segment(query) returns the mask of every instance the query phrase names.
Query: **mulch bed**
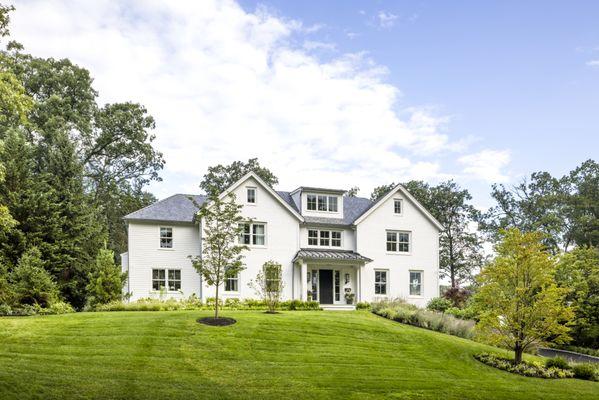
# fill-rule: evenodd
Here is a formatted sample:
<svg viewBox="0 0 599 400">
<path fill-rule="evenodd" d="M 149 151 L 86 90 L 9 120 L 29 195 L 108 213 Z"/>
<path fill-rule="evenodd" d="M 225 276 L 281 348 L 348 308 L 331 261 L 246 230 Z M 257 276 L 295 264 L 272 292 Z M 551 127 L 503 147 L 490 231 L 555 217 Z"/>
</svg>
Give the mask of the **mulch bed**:
<svg viewBox="0 0 599 400">
<path fill-rule="evenodd" d="M 220 317 L 216 319 L 213 317 L 205 317 L 197 320 L 197 322 L 203 324 L 211 326 L 226 326 L 234 324 L 237 322 L 235 319 L 226 317 Z"/>
</svg>

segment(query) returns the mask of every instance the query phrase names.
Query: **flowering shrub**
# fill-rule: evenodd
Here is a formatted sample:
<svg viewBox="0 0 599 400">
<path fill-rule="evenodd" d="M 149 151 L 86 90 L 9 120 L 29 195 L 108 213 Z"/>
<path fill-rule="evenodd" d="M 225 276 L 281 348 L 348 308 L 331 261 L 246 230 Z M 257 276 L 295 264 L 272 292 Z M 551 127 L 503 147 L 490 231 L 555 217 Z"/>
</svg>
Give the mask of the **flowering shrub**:
<svg viewBox="0 0 599 400">
<path fill-rule="evenodd" d="M 524 361 L 519 364 L 514 364 L 512 359 L 488 353 L 474 354 L 474 358 L 481 362 L 490 366 L 510 372 L 519 374 L 524 376 L 550 379 L 567 378 L 575 377 L 572 371 L 556 367 L 556 366 L 547 367 L 542 364 L 543 363 Z"/>
</svg>

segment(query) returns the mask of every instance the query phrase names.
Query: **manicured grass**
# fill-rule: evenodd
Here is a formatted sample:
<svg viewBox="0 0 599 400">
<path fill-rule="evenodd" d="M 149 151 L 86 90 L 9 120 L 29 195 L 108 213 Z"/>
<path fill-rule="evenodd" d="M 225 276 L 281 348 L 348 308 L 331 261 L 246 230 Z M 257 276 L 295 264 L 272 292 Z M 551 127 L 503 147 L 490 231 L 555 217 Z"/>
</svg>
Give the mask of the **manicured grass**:
<svg viewBox="0 0 599 400">
<path fill-rule="evenodd" d="M 287 312 L 272 316 L 258 311 L 226 311 L 226 315 L 238 320 L 237 324 L 226 327 L 210 327 L 195 322 L 198 317 L 211 314 L 206 311 L 178 311 L 174 312 L 137 312 L 83 313 L 42 317 L 0 318 L 0 399 L 68 399 L 72 398 L 103 399 L 367 399 L 595 399 L 599 398 L 599 383 L 571 379 L 549 380 L 522 377 L 486 366 L 473 359 L 472 354 L 491 348 L 470 341 L 389 321 L 366 312 Z"/>
</svg>

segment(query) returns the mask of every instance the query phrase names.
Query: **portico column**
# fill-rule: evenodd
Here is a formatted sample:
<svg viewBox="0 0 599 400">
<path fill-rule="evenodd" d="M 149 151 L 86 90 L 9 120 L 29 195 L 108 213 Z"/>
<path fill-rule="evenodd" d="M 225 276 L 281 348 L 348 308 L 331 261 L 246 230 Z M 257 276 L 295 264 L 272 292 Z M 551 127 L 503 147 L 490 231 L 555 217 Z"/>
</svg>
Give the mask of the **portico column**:
<svg viewBox="0 0 599 400">
<path fill-rule="evenodd" d="M 303 259 L 301 263 L 300 284 L 300 300 L 305 301 L 307 300 L 307 265 L 306 263 Z"/>
</svg>

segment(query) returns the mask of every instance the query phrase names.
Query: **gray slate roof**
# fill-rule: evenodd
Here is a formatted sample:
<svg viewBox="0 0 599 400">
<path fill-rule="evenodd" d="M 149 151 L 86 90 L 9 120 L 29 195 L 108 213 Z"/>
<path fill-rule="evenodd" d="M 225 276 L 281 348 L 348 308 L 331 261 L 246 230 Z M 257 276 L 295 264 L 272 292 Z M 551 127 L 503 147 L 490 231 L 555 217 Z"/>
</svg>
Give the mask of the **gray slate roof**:
<svg viewBox="0 0 599 400">
<path fill-rule="evenodd" d="M 194 215 L 199 210 L 189 199 L 190 196 L 201 206 L 206 200 L 206 196 L 202 195 L 176 194 L 125 216 L 124 220 L 138 220 L 176 222 L 193 222 Z M 374 203 L 368 199 L 357 197 L 344 197 L 343 202 L 343 218 L 312 217 L 304 216 L 305 223 L 311 224 L 349 226 L 360 216 L 370 208 Z M 298 207 L 293 200 L 289 192 L 283 191 L 277 191 L 278 195 L 297 212 L 300 213 Z"/>
<path fill-rule="evenodd" d="M 349 250 L 331 250 L 311 249 L 307 249 L 303 248 L 298 251 L 293 260 L 294 263 L 297 259 L 316 260 L 351 261 L 357 261 L 368 262 L 372 261 L 372 260 L 359 254 L 359 253 Z"/>
<path fill-rule="evenodd" d="M 195 214 L 197 213 L 198 209 L 189 198 L 193 198 L 200 206 L 207 200 L 205 195 L 199 195 L 176 194 L 129 214 L 124 217 L 125 220 L 138 220 L 184 222 L 193 222 Z"/>
</svg>

